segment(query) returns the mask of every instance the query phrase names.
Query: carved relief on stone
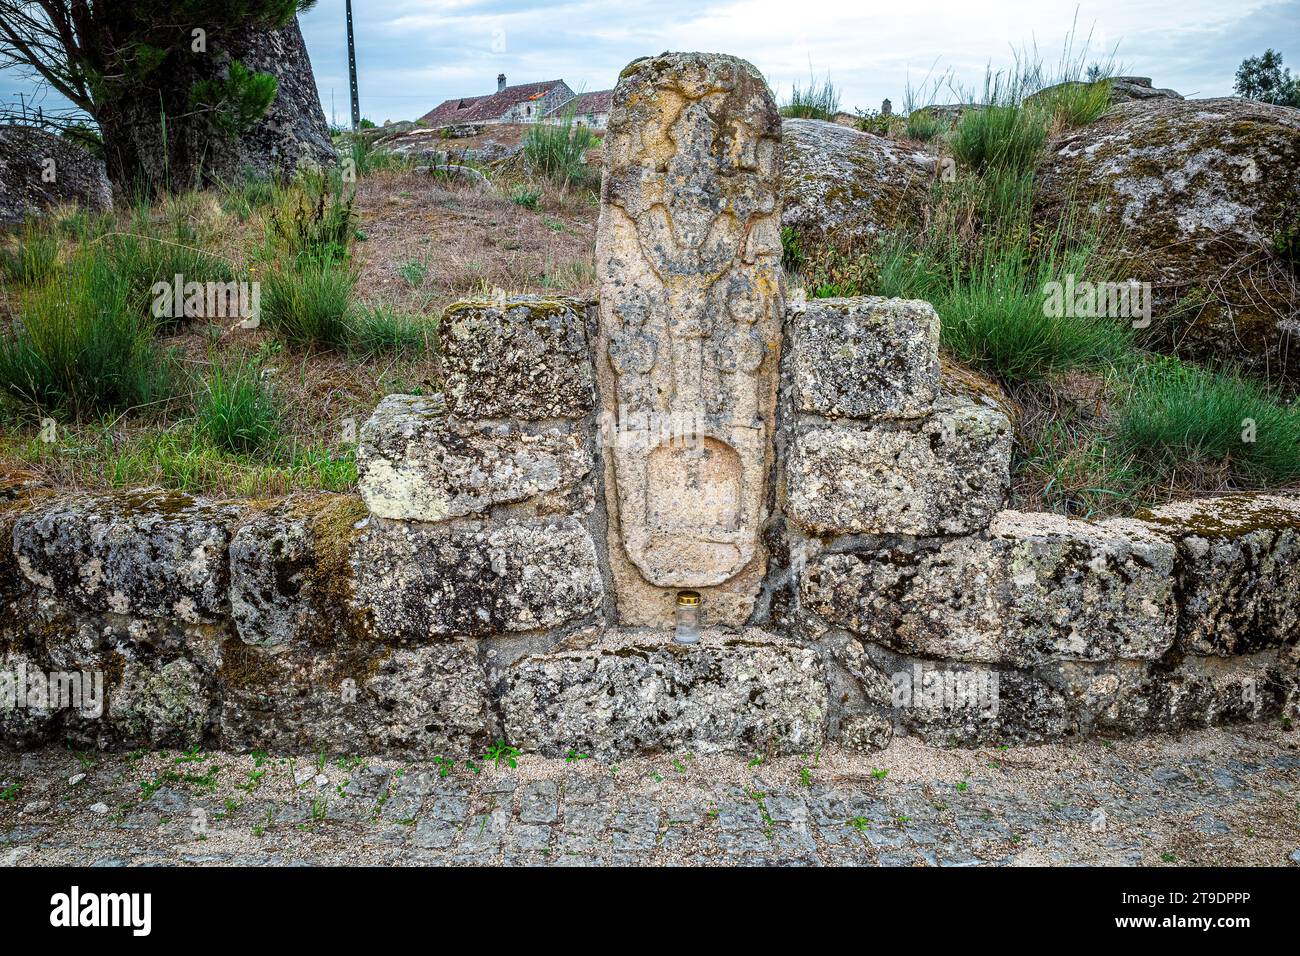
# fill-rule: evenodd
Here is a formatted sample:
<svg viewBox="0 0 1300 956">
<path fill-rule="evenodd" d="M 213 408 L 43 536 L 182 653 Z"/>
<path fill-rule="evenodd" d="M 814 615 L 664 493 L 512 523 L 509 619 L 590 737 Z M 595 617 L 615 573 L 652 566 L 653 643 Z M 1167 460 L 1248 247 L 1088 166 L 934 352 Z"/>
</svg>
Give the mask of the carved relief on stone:
<svg viewBox="0 0 1300 956">
<path fill-rule="evenodd" d="M 602 375 L 602 402 L 617 416 L 618 432 L 612 455 L 620 538 L 624 551 L 646 581 L 661 588 L 722 585 L 751 563 L 757 554 L 765 506 L 782 317 L 779 115 L 762 76 L 747 62 L 728 56 L 686 53 L 636 61 L 625 70 L 618 85 L 605 144 L 605 178 L 596 253 L 601 292 L 600 348 L 610 374 Z"/>
</svg>

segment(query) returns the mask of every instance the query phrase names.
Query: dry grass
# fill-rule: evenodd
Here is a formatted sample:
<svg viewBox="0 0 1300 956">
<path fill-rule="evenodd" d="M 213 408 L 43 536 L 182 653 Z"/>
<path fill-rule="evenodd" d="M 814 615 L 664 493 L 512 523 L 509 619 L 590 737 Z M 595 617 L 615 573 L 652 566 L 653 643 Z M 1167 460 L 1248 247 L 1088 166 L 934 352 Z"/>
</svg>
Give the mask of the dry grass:
<svg viewBox="0 0 1300 956">
<path fill-rule="evenodd" d="M 591 193 L 546 185 L 536 211 L 521 208 L 509 199 L 512 182 L 504 177 L 496 189 L 412 172 L 380 172 L 360 179 L 355 207 L 362 240 L 354 245 L 353 264 L 358 272 L 357 301 L 366 307 L 385 305 L 425 322 L 428 347 L 421 354 L 390 352 L 372 356 L 288 347 L 265 328 L 246 330 L 223 320 L 194 320 L 158 343 L 174 353 L 184 380 L 197 379 L 214 365 L 248 359 L 259 363 L 281 411 L 279 446 L 263 458 L 216 454 L 193 440 L 194 419 L 185 390 L 172 401 L 153 407 L 129 410 L 113 419 L 80 424 L 59 422 L 59 441 L 46 445 L 38 440 L 39 420 L 18 410 L 0 425 L 0 470 L 26 471 L 60 489 L 155 484 L 229 497 L 260 496 L 321 487 L 345 491 L 354 479 L 351 461 L 356 433 L 384 394 L 434 391 L 442 387 L 436 347 L 437 321 L 447 303 L 492 289 L 583 296 L 594 295 L 592 264 L 597 206 Z M 264 235 L 259 212 L 241 218 L 213 194 L 172 198 L 148 211 L 154 221 L 182 220 L 208 252 L 224 257 L 242 277 Z M 0 322 L 9 323 L 13 291 L 0 283 Z M 113 229 L 131 230 L 131 212 L 122 211 Z"/>
<path fill-rule="evenodd" d="M 519 207 L 510 198 L 508 184 L 502 181 L 492 190 L 414 173 L 376 174 L 361 182 L 357 202 L 365 241 L 357 245 L 355 257 L 360 269 L 359 298 L 370 303 L 385 301 L 411 311 L 435 314 L 454 300 L 499 287 L 509 293 L 544 292 L 590 295 L 595 291 L 591 279 L 597 206 L 589 194 L 545 184 L 537 211 Z M 413 262 L 423 266 L 421 281 L 413 284 L 404 268 Z"/>
</svg>

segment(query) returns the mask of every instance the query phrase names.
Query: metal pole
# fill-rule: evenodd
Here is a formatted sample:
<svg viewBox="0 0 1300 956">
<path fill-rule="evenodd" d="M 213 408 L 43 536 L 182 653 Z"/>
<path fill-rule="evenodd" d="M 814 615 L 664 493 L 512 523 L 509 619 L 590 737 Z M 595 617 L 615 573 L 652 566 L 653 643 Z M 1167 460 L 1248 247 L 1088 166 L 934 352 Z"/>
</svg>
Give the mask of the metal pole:
<svg viewBox="0 0 1300 956">
<path fill-rule="evenodd" d="M 346 18 L 351 100 L 351 127 L 354 132 L 360 127 L 360 116 L 353 25 L 352 7 L 351 0 L 346 0 Z"/>
</svg>

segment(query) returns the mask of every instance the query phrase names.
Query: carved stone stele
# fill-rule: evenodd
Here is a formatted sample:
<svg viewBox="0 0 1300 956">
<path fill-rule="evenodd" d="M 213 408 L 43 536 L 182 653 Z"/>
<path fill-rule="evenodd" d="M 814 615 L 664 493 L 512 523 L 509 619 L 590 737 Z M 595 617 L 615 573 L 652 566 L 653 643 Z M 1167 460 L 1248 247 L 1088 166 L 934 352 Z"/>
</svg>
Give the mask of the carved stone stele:
<svg viewBox="0 0 1300 956">
<path fill-rule="evenodd" d="M 621 618 L 628 623 L 661 623 L 670 605 L 661 589 L 721 589 L 704 603 L 712 622 L 738 625 L 749 612 L 766 564 L 760 533 L 766 514 L 783 309 L 780 230 L 780 117 L 764 79 L 752 65 L 732 56 L 678 52 L 634 61 L 620 76 L 605 142 L 605 168 L 596 255 L 601 297 L 597 361 L 602 405 L 612 446 L 607 448 L 611 554 Z"/>
</svg>

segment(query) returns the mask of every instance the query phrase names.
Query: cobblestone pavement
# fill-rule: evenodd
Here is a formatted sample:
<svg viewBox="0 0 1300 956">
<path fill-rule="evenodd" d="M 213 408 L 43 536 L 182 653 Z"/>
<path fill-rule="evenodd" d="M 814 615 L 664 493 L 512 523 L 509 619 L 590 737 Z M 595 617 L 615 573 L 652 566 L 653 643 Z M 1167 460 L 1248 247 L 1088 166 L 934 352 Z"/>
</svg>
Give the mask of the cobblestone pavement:
<svg viewBox="0 0 1300 956">
<path fill-rule="evenodd" d="M 489 762 L 476 774 L 467 766 L 330 756 L 287 757 L 224 753 L 79 754 L 60 748 L 0 753 L 0 865 L 89 864 L 104 866 L 157 864 L 754 865 L 1268 864 L 1300 865 L 1300 734 L 1275 726 L 1206 731 L 1139 741 L 1094 741 L 1070 745 L 945 752 L 905 739 L 868 758 L 828 751 L 765 761 L 680 754 L 602 764 L 587 759 L 549 760 L 523 753 L 515 770 Z"/>
</svg>

